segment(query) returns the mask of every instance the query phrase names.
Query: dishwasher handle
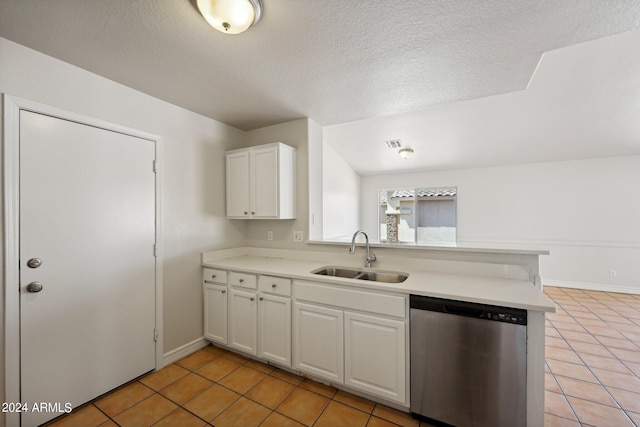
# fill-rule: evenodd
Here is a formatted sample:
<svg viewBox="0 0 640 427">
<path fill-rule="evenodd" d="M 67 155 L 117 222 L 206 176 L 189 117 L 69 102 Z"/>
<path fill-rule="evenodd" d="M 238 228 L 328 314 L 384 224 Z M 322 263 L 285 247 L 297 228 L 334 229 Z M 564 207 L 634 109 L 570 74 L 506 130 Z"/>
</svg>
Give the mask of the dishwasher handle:
<svg viewBox="0 0 640 427">
<path fill-rule="evenodd" d="M 484 311 L 480 309 L 467 308 L 458 306 L 450 305 L 444 305 L 444 312 L 446 313 L 463 316 L 480 318 L 483 317 Z"/>
</svg>

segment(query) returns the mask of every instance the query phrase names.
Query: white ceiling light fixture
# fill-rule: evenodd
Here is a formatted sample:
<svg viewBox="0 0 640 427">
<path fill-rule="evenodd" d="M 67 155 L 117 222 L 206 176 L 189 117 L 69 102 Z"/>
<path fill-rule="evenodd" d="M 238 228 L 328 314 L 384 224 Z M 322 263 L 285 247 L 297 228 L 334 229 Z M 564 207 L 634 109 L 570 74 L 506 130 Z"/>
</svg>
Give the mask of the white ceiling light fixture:
<svg viewBox="0 0 640 427">
<path fill-rule="evenodd" d="M 403 159 L 407 159 L 409 157 L 413 154 L 414 150 L 410 148 L 403 148 L 398 151 L 398 153 Z"/>
<path fill-rule="evenodd" d="M 257 23 L 260 19 L 262 12 L 262 4 L 261 0 L 197 0 L 197 6 L 200 12 L 208 23 L 213 27 L 219 31 L 226 34 L 238 34 L 243 32 Z"/>
</svg>

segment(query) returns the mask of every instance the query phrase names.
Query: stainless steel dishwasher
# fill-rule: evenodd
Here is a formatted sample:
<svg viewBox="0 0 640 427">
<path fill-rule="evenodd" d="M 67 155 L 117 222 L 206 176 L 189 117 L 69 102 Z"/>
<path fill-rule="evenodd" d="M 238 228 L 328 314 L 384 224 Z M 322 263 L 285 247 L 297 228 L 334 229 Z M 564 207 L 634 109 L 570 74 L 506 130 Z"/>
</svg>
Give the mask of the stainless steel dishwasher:
<svg viewBox="0 0 640 427">
<path fill-rule="evenodd" d="M 414 417 L 458 427 L 524 427 L 526 423 L 526 332 L 527 314 L 525 310 L 411 295 L 410 300 L 410 366 L 411 370 L 410 389 L 410 409 Z"/>
</svg>

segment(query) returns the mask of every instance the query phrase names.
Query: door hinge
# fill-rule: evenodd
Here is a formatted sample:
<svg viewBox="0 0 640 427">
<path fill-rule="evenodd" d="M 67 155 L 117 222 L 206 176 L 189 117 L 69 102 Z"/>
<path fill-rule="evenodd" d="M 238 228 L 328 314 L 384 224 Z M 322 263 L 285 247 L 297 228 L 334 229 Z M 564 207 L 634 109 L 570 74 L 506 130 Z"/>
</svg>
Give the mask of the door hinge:
<svg viewBox="0 0 640 427">
<path fill-rule="evenodd" d="M 157 257 L 157 246 L 155 243 L 153 246 L 153 256 L 156 257 Z"/>
<path fill-rule="evenodd" d="M 157 173 L 157 161 L 155 160 L 153 160 L 152 165 L 152 169 L 154 173 Z"/>
<path fill-rule="evenodd" d="M 156 328 L 154 328 L 154 341 L 156 341 L 157 342 L 159 337 L 158 332 Z"/>
</svg>

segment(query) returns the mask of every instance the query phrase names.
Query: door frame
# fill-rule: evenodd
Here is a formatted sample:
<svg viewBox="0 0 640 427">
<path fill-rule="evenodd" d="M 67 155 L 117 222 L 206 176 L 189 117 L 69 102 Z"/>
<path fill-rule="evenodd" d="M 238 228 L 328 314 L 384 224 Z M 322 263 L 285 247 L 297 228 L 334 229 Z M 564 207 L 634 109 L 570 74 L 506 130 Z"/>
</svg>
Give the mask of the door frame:
<svg viewBox="0 0 640 427">
<path fill-rule="evenodd" d="M 24 110 L 143 139 L 153 142 L 155 151 L 155 237 L 156 241 L 155 272 L 155 327 L 157 339 L 155 343 L 155 370 L 162 368 L 163 346 L 163 262 L 161 193 L 162 173 L 162 138 L 156 135 L 110 122 L 67 111 L 32 101 L 4 94 L 3 173 L 3 221 L 4 243 L 3 253 L 4 306 L 4 376 L 5 402 L 20 402 L 21 395 L 20 388 L 21 371 L 20 364 L 20 334 L 19 231 L 20 139 L 20 111 Z M 19 413 L 6 413 L 6 425 L 19 425 Z"/>
</svg>

